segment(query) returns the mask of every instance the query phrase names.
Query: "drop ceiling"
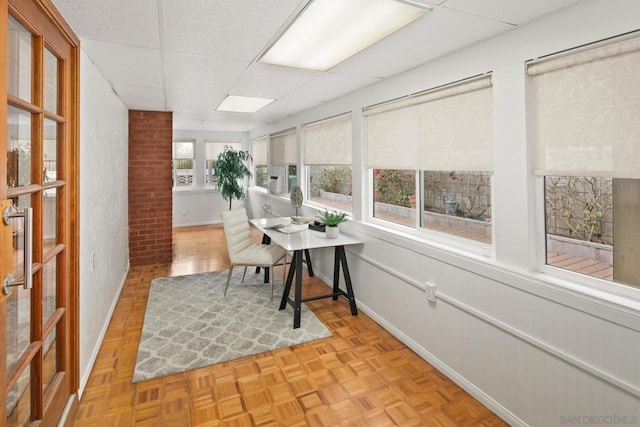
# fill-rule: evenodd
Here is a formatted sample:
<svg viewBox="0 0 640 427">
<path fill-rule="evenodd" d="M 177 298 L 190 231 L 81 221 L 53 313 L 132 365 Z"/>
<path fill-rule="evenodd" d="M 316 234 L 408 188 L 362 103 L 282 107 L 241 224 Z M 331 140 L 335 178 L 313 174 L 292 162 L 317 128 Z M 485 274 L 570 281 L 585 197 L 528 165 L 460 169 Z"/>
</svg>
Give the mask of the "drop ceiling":
<svg viewBox="0 0 640 427">
<path fill-rule="evenodd" d="M 325 72 L 311 71 L 258 63 L 259 56 L 310 0 L 52 0 L 55 5 L 80 38 L 82 48 L 129 109 L 173 111 L 175 129 L 195 129 L 248 131 L 282 119 L 413 68 L 454 51 L 500 34 L 586 0 L 444 0 L 420 1 L 433 8 L 431 12 L 407 26 Z M 271 98 L 277 100 L 254 114 L 219 112 L 213 110 L 227 94 Z"/>
</svg>

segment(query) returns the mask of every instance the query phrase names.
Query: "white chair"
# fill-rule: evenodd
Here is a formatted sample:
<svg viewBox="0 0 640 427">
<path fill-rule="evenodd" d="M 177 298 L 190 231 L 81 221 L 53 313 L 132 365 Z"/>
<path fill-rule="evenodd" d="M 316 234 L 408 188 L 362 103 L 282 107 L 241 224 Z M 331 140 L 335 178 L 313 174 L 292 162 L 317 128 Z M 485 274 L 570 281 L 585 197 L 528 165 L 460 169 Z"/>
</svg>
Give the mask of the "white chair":
<svg viewBox="0 0 640 427">
<path fill-rule="evenodd" d="M 221 214 L 230 262 L 230 266 L 224 293 L 226 295 L 233 269 L 236 266 L 245 266 L 242 279 L 243 282 L 246 274 L 247 266 L 270 268 L 271 295 L 273 299 L 274 283 L 274 265 L 283 265 L 283 285 L 285 276 L 286 264 L 286 251 L 281 247 L 275 244 L 254 244 L 251 239 L 250 228 L 245 207 L 231 210 L 226 211 Z"/>
</svg>

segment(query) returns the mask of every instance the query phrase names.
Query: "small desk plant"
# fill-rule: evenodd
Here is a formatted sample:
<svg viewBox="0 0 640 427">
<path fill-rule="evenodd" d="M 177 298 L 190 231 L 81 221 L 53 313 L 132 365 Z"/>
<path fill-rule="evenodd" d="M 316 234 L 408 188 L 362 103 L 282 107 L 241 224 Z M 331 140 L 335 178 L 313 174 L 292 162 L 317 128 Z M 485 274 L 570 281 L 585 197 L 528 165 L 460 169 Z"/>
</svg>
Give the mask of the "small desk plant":
<svg viewBox="0 0 640 427">
<path fill-rule="evenodd" d="M 320 214 L 320 222 L 326 226 L 325 233 L 327 238 L 337 238 L 339 235 L 339 225 L 347 220 L 346 217 L 346 213 L 342 212 L 334 211 L 330 212 L 326 210 Z"/>
</svg>

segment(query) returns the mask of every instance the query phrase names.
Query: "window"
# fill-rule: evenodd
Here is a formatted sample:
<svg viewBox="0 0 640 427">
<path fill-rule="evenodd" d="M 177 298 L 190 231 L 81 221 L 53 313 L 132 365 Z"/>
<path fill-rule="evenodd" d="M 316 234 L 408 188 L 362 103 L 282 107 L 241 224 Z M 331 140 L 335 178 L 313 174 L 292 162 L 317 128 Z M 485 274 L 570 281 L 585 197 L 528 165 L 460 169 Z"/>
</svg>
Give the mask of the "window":
<svg viewBox="0 0 640 427">
<path fill-rule="evenodd" d="M 269 180 L 269 191 L 281 194 L 288 194 L 293 187 L 297 185 L 297 141 L 295 129 L 270 136 L 271 154 L 271 166 Z"/>
<path fill-rule="evenodd" d="M 307 124 L 302 127 L 305 151 L 304 156 L 304 163 L 307 168 L 307 199 L 317 203 L 347 211 L 352 211 L 352 170 L 351 166 L 352 150 L 352 130 L 351 113 Z"/>
<path fill-rule="evenodd" d="M 255 186 L 267 189 L 267 174 L 268 170 L 267 165 L 267 137 L 263 136 L 252 140 L 251 143 L 252 148 L 253 168 L 252 177 L 254 186 Z"/>
<path fill-rule="evenodd" d="M 445 232 L 481 242 L 490 244 L 492 239 L 491 216 L 491 172 L 470 171 L 464 172 L 423 171 L 423 202 L 424 210 L 422 228 Z"/>
<path fill-rule="evenodd" d="M 640 67 L 640 39 L 635 33 L 634 38 L 621 38 L 529 63 L 527 69 L 530 79 L 532 110 L 532 139 L 534 151 L 534 172 L 544 184 L 546 261 L 548 265 L 602 279 L 640 287 L 640 252 L 637 245 L 640 235 L 637 225 L 637 213 L 640 208 L 640 152 L 637 148 L 640 135 L 637 119 L 640 115 L 640 80 L 637 71 Z"/>
<path fill-rule="evenodd" d="M 416 179 L 416 172 L 411 170 L 393 169 L 373 169 L 373 182 L 374 186 L 373 199 L 374 206 L 373 213 L 374 217 L 404 225 L 415 227 L 416 223 L 415 195 L 416 191 L 415 183 Z"/>
<path fill-rule="evenodd" d="M 367 108 L 364 112 L 367 137 L 368 164 L 372 171 L 373 217 L 399 224 L 442 232 L 485 243 L 491 243 L 491 187 L 493 148 L 492 88 L 490 76 L 485 75 L 458 82 L 397 100 Z"/>
<path fill-rule="evenodd" d="M 205 187 L 210 187 L 217 188 L 217 180 L 214 175 L 216 162 L 219 154 L 222 153 L 227 146 L 237 151 L 242 150 L 241 141 L 223 141 L 205 140 Z"/>
<path fill-rule="evenodd" d="M 195 141 L 173 141 L 173 187 L 193 187 L 195 150 L 194 151 Z"/>
</svg>

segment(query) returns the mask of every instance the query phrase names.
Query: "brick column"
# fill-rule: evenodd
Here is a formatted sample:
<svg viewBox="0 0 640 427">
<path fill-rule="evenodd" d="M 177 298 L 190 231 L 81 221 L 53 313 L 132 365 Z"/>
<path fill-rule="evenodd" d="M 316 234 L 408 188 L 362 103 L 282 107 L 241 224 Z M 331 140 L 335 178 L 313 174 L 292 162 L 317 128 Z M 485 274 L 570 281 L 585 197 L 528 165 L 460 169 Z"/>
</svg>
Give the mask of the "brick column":
<svg viewBox="0 0 640 427">
<path fill-rule="evenodd" d="M 129 110 L 129 163 L 128 167 L 129 239 L 130 261 L 131 266 L 136 266 L 160 263 L 170 263 L 172 259 L 172 112 L 139 111 Z"/>
</svg>

